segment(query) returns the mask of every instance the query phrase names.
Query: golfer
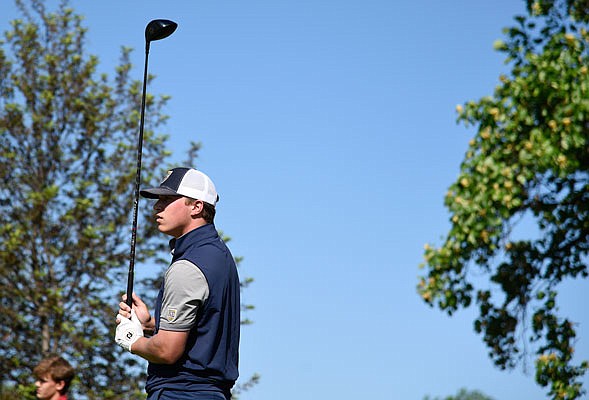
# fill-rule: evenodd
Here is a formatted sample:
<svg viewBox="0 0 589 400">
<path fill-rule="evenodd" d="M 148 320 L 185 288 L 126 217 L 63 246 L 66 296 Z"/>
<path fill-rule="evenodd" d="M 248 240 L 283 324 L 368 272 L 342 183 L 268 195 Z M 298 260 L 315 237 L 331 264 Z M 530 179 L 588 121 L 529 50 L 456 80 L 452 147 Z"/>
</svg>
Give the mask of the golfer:
<svg viewBox="0 0 589 400">
<path fill-rule="evenodd" d="M 188 399 L 227 400 L 231 397 L 230 391 L 238 376 L 238 353 L 240 329 L 240 284 L 234 258 L 218 234 L 214 224 L 215 208 L 218 198 L 214 184 L 208 176 L 192 168 L 173 168 L 158 187 L 140 190 L 141 196 L 157 200 L 153 207 L 155 220 L 159 231 L 173 237 L 170 242 L 172 261 L 163 278 L 153 316 L 139 296 L 133 294 L 132 310 L 125 302 L 126 294 L 119 306 L 115 340 L 121 347 L 149 361 L 146 388 L 149 400 L 173 400 Z"/>
</svg>

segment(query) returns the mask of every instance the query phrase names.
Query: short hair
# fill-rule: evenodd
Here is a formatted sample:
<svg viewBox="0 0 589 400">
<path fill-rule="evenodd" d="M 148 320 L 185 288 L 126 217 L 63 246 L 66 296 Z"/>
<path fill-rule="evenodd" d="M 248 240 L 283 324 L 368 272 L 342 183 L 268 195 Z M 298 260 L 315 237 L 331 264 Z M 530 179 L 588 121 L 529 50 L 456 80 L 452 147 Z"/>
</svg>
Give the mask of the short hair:
<svg viewBox="0 0 589 400">
<path fill-rule="evenodd" d="M 70 384 L 75 375 L 74 368 L 63 358 L 59 356 L 53 356 L 41 360 L 37 366 L 33 370 L 33 374 L 38 380 L 49 376 L 56 382 L 63 381 L 64 385 L 62 392 L 65 393 L 68 391 Z"/>
<path fill-rule="evenodd" d="M 216 210 L 214 206 L 204 201 L 203 200 L 203 205 L 202 218 L 208 223 L 214 223 L 214 219 L 216 214 Z M 198 199 L 188 198 L 190 197 L 185 197 L 185 204 L 187 205 L 192 204 Z"/>
</svg>

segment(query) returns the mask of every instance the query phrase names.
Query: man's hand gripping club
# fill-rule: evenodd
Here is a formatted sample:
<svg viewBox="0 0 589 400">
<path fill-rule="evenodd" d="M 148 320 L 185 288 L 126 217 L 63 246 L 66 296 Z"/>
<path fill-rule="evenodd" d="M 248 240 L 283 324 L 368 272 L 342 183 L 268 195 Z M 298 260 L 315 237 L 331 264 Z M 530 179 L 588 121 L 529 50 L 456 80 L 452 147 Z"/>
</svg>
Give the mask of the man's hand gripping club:
<svg viewBox="0 0 589 400">
<path fill-rule="evenodd" d="M 137 295 L 133 294 L 133 310 L 125 303 L 126 295 L 124 295 L 119 305 L 120 309 L 117 315 L 116 321 L 118 325 L 116 331 L 115 340 L 118 345 L 131 352 L 131 347 L 139 338 L 144 336 L 143 330 L 152 331 L 154 327 L 152 319 L 147 307 Z"/>
<path fill-rule="evenodd" d="M 131 312 L 131 319 L 121 317 L 121 315 L 117 314 L 116 320 L 118 324 L 116 331 L 115 339 L 116 343 L 127 351 L 132 352 L 131 347 L 139 338 L 144 336 L 142 325 L 133 309 Z"/>
</svg>

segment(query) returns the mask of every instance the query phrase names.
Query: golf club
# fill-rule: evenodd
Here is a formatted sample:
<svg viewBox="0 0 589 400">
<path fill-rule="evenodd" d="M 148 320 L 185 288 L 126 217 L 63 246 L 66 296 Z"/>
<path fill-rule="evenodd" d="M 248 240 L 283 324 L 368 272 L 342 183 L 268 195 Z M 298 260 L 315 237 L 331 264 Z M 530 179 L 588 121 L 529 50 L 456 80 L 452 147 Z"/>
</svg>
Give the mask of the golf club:
<svg viewBox="0 0 589 400">
<path fill-rule="evenodd" d="M 137 153 L 137 166 L 135 190 L 131 242 L 130 259 L 128 275 L 126 304 L 130 307 L 132 306 L 132 298 L 134 278 L 134 271 L 138 210 L 141 176 L 142 151 L 144 131 L 144 120 L 146 96 L 146 91 L 149 49 L 151 41 L 161 40 L 171 35 L 177 29 L 177 23 L 164 19 L 157 19 L 149 22 L 145 30 L 145 39 L 146 43 L 145 54 L 145 62 L 143 80 L 143 87 L 140 120 L 140 126 L 138 138 Z"/>
</svg>

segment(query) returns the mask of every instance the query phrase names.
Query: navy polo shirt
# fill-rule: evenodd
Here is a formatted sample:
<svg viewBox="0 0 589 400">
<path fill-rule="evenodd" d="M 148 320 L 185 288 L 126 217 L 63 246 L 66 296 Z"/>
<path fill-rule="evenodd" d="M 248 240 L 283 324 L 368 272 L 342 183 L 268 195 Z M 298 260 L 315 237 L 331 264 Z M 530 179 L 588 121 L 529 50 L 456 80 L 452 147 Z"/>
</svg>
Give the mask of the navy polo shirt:
<svg viewBox="0 0 589 400">
<path fill-rule="evenodd" d="M 198 307 L 196 322 L 190 331 L 184 355 L 173 365 L 149 363 L 146 390 L 150 393 L 161 389 L 198 392 L 207 390 L 220 391 L 228 395 L 238 376 L 238 355 L 240 328 L 240 284 L 236 266 L 232 254 L 219 236 L 213 224 L 207 224 L 191 231 L 176 240 L 174 246 L 172 263 L 179 260 L 187 260 L 199 268 L 205 277 L 209 288 L 209 297 Z M 165 283 L 164 279 L 157 300 L 155 310 L 156 334 L 159 329 L 160 316 Z"/>
</svg>

